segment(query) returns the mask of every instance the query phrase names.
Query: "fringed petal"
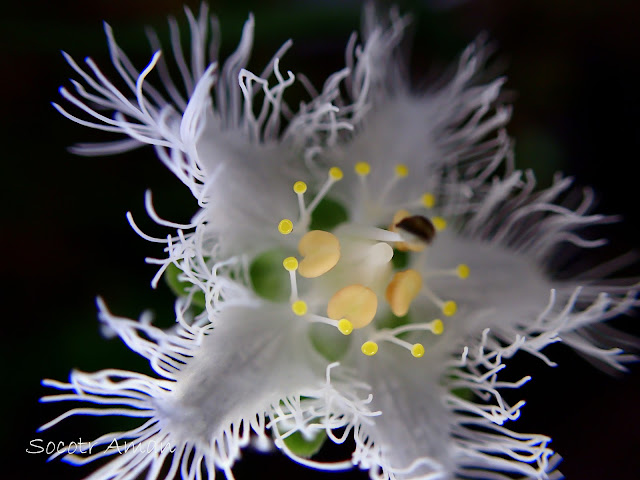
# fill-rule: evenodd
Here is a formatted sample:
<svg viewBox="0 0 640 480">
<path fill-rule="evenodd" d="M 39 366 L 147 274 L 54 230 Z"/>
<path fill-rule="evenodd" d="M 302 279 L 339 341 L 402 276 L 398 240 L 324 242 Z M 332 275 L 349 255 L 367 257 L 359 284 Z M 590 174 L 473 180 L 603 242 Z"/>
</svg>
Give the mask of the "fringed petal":
<svg viewBox="0 0 640 480">
<path fill-rule="evenodd" d="M 93 442 L 91 456 L 66 455 L 71 463 L 81 464 L 118 453 L 116 458 L 93 474 L 92 479 L 123 479 L 148 470 L 148 479 L 158 479 L 163 465 L 168 462 L 171 470 L 180 469 L 184 478 L 200 478 L 200 464 L 208 465 L 208 478 L 214 478 L 215 468 L 221 469 L 231 478 L 231 468 L 240 455 L 240 449 L 249 444 L 251 431 L 264 437 L 267 418 L 279 418 L 283 411 L 280 403 L 299 402 L 300 391 L 314 397 L 324 398 L 330 394 L 325 383 L 325 363 L 313 349 L 305 331 L 305 323 L 292 322 L 291 316 L 281 309 L 262 305 L 257 308 L 227 306 L 214 324 L 203 328 L 191 326 L 179 315 L 177 328 L 170 332 L 159 330 L 144 319 L 139 322 L 115 317 L 101 304 L 101 318 L 133 350 L 147 358 L 160 379 L 125 371 L 107 370 L 92 374 L 73 372 L 69 384 L 46 380 L 45 385 L 71 392 L 42 398 L 46 402 L 70 400 L 91 403 L 96 407 L 74 409 L 43 426 L 43 430 L 72 415 L 118 415 L 149 418 L 145 424 L 131 431 L 104 435 Z"/>
</svg>

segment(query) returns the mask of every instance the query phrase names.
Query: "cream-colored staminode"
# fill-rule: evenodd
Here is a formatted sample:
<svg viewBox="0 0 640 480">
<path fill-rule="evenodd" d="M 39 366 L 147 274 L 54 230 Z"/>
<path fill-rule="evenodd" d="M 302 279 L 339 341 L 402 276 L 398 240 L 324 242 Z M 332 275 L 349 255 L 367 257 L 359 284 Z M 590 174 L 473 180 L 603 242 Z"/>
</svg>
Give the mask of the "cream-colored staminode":
<svg viewBox="0 0 640 480">
<path fill-rule="evenodd" d="M 303 257 L 299 264 L 298 270 L 301 276 L 308 278 L 316 278 L 326 273 L 334 267 L 338 262 L 340 258 L 340 243 L 337 237 L 331 233 L 320 230 L 313 230 L 303 235 L 298 245 L 298 251 Z"/>
<path fill-rule="evenodd" d="M 393 279 L 386 288 L 385 297 L 389 304 L 394 315 L 401 317 L 408 313 L 411 303 L 420 292 L 423 283 L 421 275 L 415 270 L 412 269 L 395 273 Z"/>
<path fill-rule="evenodd" d="M 343 318 L 349 319 L 355 329 L 363 328 L 371 323 L 376 315 L 378 304 L 377 296 L 372 290 L 365 286 L 356 284 L 345 287 L 341 289 L 332 296 L 327 305 L 327 314 L 329 318 L 336 320 Z"/>
</svg>

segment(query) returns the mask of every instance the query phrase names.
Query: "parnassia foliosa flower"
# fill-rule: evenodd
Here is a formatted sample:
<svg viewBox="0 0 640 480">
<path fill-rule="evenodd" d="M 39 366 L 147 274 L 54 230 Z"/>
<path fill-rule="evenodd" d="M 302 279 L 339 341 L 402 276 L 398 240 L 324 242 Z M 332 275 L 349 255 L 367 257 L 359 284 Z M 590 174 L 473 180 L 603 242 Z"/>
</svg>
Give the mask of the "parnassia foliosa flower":
<svg viewBox="0 0 640 480">
<path fill-rule="evenodd" d="M 81 144 L 75 150 L 84 155 L 112 154 L 152 144 L 160 160 L 191 190 L 199 209 L 188 226 L 164 220 L 154 211 L 150 193 L 146 204 L 150 217 L 171 232 L 166 238 L 153 238 L 140 231 L 129 214 L 130 225 L 145 239 L 164 244 L 165 258 L 148 260 L 160 266 L 154 284 L 164 275 L 176 294 L 176 326 L 165 331 L 152 325 L 145 315 L 138 321 L 117 317 L 99 300 L 100 320 L 133 350 L 147 358 L 157 377 L 119 370 L 72 374 L 68 384 L 46 379 L 45 385 L 65 391 L 42 401 L 81 401 L 92 406 L 73 409 L 42 427 L 46 430 L 71 415 L 119 415 L 141 418 L 137 429 L 100 436 L 88 455 L 67 454 L 64 459 L 76 465 L 111 456 L 89 479 L 160 478 L 214 478 L 217 469 L 229 477 L 242 449 L 253 442 L 272 443 L 293 460 L 317 469 L 336 470 L 358 467 L 381 479 L 516 478 L 560 478 L 549 437 L 509 430 L 524 402 L 510 402 L 501 394 L 530 380 L 505 380 L 500 372 L 517 353 L 526 352 L 553 366 L 543 349 L 559 341 L 600 365 L 621 370 L 632 357 L 618 348 L 621 336 L 601 323 L 637 306 L 637 288 L 632 282 L 604 280 L 620 263 L 614 262 L 568 279 L 553 267 L 567 245 L 584 256 L 605 242 L 581 236 L 579 230 L 613 220 L 590 212 L 592 192 L 573 192 L 570 179 L 557 176 L 550 187 L 536 191 L 533 172 L 515 170 L 510 141 L 504 129 L 511 111 L 499 101 L 503 78 L 484 83 L 478 79 L 490 52 L 483 38 L 465 49 L 450 80 L 431 90 L 415 91 L 403 75 L 397 48 L 409 19 L 394 12 L 384 17 L 366 9 L 364 34 L 348 41 L 345 68 L 329 77 L 318 92 L 307 79 L 281 70 L 281 57 L 290 45 L 285 44 L 259 76 L 245 69 L 252 48 L 254 19 L 246 21 L 237 50 L 223 62 L 217 60 L 218 24 L 203 5 L 198 16 L 186 11 L 191 37 L 189 52 L 182 51 L 177 23 L 171 20 L 171 56 L 151 33 L 154 56 L 140 72 L 117 45 L 110 28 L 106 28 L 111 57 L 123 88 L 117 88 L 90 58 L 84 67 L 64 55 L 80 80 L 60 92 L 71 107 L 54 105 L 64 116 L 85 126 L 124 135 L 124 139 L 102 144 Z M 345 460 L 323 464 L 313 458 L 325 440 L 340 443 L 352 437 L 356 448 Z M 295 110 L 285 100 L 285 90 L 299 80 L 310 98 Z M 112 445 L 125 441 L 135 447 L 123 452 Z"/>
</svg>

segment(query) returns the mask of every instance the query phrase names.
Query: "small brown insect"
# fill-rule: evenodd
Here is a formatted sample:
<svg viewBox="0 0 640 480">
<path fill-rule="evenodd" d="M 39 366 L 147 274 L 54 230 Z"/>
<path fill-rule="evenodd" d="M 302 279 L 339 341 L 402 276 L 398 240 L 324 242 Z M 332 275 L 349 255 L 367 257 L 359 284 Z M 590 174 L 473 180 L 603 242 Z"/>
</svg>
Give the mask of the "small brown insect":
<svg viewBox="0 0 640 480">
<path fill-rule="evenodd" d="M 428 245 L 432 242 L 436 234 L 436 229 L 432 222 L 426 217 L 419 215 L 406 217 L 396 224 L 395 227 L 404 231 L 412 235 L 422 242 Z"/>
</svg>

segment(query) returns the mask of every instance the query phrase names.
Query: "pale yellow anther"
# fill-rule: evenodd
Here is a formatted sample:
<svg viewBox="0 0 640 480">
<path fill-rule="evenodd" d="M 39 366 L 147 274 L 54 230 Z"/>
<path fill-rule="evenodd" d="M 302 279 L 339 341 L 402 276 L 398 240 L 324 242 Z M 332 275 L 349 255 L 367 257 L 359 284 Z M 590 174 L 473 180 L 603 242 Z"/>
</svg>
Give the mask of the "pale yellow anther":
<svg viewBox="0 0 640 480">
<path fill-rule="evenodd" d="M 458 276 L 461 279 L 465 279 L 469 277 L 470 271 L 469 267 L 465 264 L 459 264 L 456 268 L 456 272 Z"/>
<path fill-rule="evenodd" d="M 306 278 L 315 278 L 320 276 L 332 269 L 336 265 L 340 258 L 340 244 L 338 238 L 334 235 L 328 232 L 320 230 L 313 230 L 305 234 L 301 239 L 298 245 L 298 249 L 303 258 L 299 264 L 299 270 L 300 275 Z"/>
<path fill-rule="evenodd" d="M 334 167 L 330 168 L 329 173 L 330 178 L 336 181 L 341 180 L 343 177 L 343 171 L 338 167 Z"/>
<path fill-rule="evenodd" d="M 299 300 L 294 302 L 291 306 L 293 313 L 299 316 L 305 315 L 307 312 L 308 308 L 306 302 L 302 300 Z"/>
<path fill-rule="evenodd" d="M 457 305 L 455 301 L 453 301 L 449 300 L 449 301 L 444 302 L 442 306 L 442 313 L 446 316 L 452 316 L 456 313 L 457 309 Z"/>
<path fill-rule="evenodd" d="M 397 272 L 387 287 L 385 294 L 385 298 L 389 304 L 394 315 L 401 317 L 408 313 L 411 303 L 419 293 L 422 287 L 422 279 L 420 274 L 415 270 L 410 269 L 402 272 Z"/>
<path fill-rule="evenodd" d="M 395 172 L 396 176 L 402 178 L 407 176 L 409 172 L 409 170 L 407 166 L 403 164 L 399 164 L 395 166 Z"/>
<path fill-rule="evenodd" d="M 419 358 L 423 357 L 425 353 L 425 349 L 423 345 L 419 343 L 417 343 L 412 346 L 411 352 L 414 357 Z"/>
<path fill-rule="evenodd" d="M 344 335 L 349 335 L 353 330 L 353 325 L 348 319 L 344 318 L 338 322 L 338 326 L 337 327 L 340 332 Z"/>
<path fill-rule="evenodd" d="M 431 326 L 432 332 L 436 335 L 440 335 L 442 334 L 444 330 L 444 326 L 443 322 L 439 319 L 436 319 L 431 322 Z"/>
<path fill-rule="evenodd" d="M 445 229 L 447 224 L 446 220 L 444 218 L 440 217 L 434 217 L 430 219 L 434 226 L 437 231 L 441 231 Z"/>
<path fill-rule="evenodd" d="M 395 231 L 396 231 L 395 226 L 396 224 L 400 223 L 403 219 L 408 217 L 411 215 L 407 210 L 401 209 L 397 211 L 396 211 L 393 218 L 391 227 L 389 227 Z"/>
<path fill-rule="evenodd" d="M 422 195 L 421 200 L 422 205 L 427 208 L 433 208 L 435 204 L 435 196 L 430 193 L 426 193 Z"/>
<path fill-rule="evenodd" d="M 370 164 L 366 162 L 357 162 L 354 168 L 355 173 L 359 175 L 360 176 L 367 176 L 370 172 Z"/>
<path fill-rule="evenodd" d="M 371 289 L 359 284 L 354 284 L 341 289 L 332 296 L 328 303 L 327 310 L 328 317 L 334 320 L 346 318 L 350 321 L 355 329 L 361 328 L 371 323 L 375 316 L 378 302 L 375 294 Z"/>
<path fill-rule="evenodd" d="M 293 224 L 291 220 L 287 219 L 284 219 L 279 222 L 278 226 L 278 230 L 281 234 L 286 235 L 290 234 L 292 232 L 293 228 Z"/>
<path fill-rule="evenodd" d="M 367 341 L 362 345 L 361 349 L 362 353 L 368 356 L 372 356 L 376 354 L 378 350 L 378 344 L 372 341 Z"/>
<path fill-rule="evenodd" d="M 294 183 L 293 189 L 296 194 L 304 194 L 307 190 L 307 184 L 302 181 L 298 181 Z"/>
<path fill-rule="evenodd" d="M 401 251 L 409 251 L 419 252 L 424 250 L 426 244 L 414 242 L 395 242 L 395 248 Z M 404 219 L 412 215 L 406 210 L 400 208 L 394 215 L 391 225 L 389 226 L 389 230 L 393 232 L 397 232 L 399 230 L 395 227 L 399 223 Z"/>
<path fill-rule="evenodd" d="M 283 260 L 283 265 L 286 270 L 290 272 L 297 270 L 298 266 L 298 260 L 294 257 L 288 257 Z"/>
</svg>

